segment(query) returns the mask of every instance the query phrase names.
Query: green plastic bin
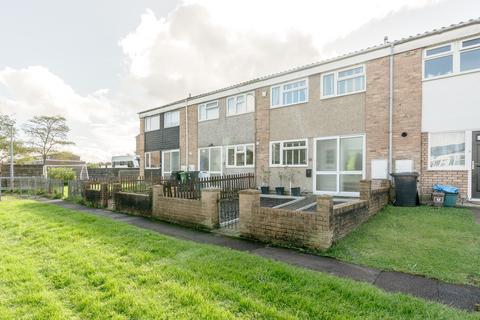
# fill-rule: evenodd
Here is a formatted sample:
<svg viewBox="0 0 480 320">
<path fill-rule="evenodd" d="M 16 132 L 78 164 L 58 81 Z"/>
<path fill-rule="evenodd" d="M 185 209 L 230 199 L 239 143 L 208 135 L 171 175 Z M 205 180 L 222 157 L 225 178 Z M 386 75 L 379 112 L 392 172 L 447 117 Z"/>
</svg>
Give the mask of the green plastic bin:
<svg viewBox="0 0 480 320">
<path fill-rule="evenodd" d="M 444 206 L 447 207 L 454 207 L 456 206 L 457 198 L 458 193 L 445 193 L 444 202 Z"/>
</svg>

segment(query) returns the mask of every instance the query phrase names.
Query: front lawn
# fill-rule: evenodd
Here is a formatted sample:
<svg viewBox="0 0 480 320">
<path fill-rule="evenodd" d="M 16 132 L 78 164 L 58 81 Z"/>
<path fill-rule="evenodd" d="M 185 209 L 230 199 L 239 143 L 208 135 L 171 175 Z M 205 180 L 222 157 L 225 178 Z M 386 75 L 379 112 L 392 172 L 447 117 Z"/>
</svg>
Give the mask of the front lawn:
<svg viewBox="0 0 480 320">
<path fill-rule="evenodd" d="M 436 208 L 424 206 L 413 208 L 404 208 L 389 206 L 331 248 L 327 254 L 337 258 L 359 264 L 371 266 L 386 270 L 393 270 L 424 275 L 446 281 L 480 286 L 480 225 L 476 224 L 470 210 L 455 208 Z"/>
<path fill-rule="evenodd" d="M 370 285 L 342 279 L 227 249 L 177 240 L 106 218 L 96 217 L 50 205 L 24 200 L 7 200 L 0 203 L 0 319 L 190 319 L 194 318 L 223 319 L 243 318 L 252 319 L 354 319 L 474 319 L 474 315 L 401 294 L 388 294 Z"/>
</svg>

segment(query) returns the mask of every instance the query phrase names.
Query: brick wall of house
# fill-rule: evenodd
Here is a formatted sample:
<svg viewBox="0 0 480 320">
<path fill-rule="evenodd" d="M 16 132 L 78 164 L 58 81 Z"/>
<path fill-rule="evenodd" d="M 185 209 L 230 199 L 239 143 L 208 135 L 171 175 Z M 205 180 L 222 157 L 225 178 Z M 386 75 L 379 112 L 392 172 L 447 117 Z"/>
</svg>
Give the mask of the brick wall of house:
<svg viewBox="0 0 480 320">
<path fill-rule="evenodd" d="M 187 143 L 186 134 L 186 120 L 185 118 L 186 112 L 185 108 L 178 109 L 179 113 L 179 140 L 180 162 L 180 166 L 187 166 L 188 164 L 188 160 L 186 157 L 186 141 Z"/>
<path fill-rule="evenodd" d="M 136 138 L 136 154 L 139 156 L 140 160 L 140 176 L 144 176 L 145 174 L 145 157 L 144 153 L 145 147 L 145 119 L 141 118 L 139 122 L 140 132 L 140 133 Z"/>
<path fill-rule="evenodd" d="M 389 96 L 390 86 L 389 82 L 390 62 L 388 57 L 386 57 L 366 62 L 366 71 L 367 81 L 366 85 L 365 122 L 366 146 L 366 177 L 371 178 L 371 159 L 388 159 L 389 105 Z"/>
<path fill-rule="evenodd" d="M 261 184 L 262 177 L 269 171 L 269 153 L 270 131 L 270 90 L 268 86 L 263 88 L 260 88 L 255 91 L 255 140 L 256 144 L 255 149 L 255 174 L 257 178 L 257 185 Z M 266 96 L 263 96 L 263 92 L 265 92 Z"/>
<path fill-rule="evenodd" d="M 422 171 L 420 178 L 419 192 L 423 201 L 431 201 L 432 186 L 435 184 L 441 184 L 452 185 L 459 188 L 460 197 L 467 198 L 468 196 L 468 170 L 428 170 L 428 133 L 422 133 L 422 150 L 421 154 L 422 160 Z"/>
<path fill-rule="evenodd" d="M 394 60 L 394 98 L 393 121 L 393 165 L 395 165 L 395 160 L 410 159 L 414 161 L 414 165 L 415 171 L 420 172 L 421 166 L 421 124 L 422 102 L 422 50 L 418 49 L 395 55 Z M 407 137 L 402 137 L 403 132 L 407 133 Z"/>
<path fill-rule="evenodd" d="M 199 170 L 198 165 L 198 155 L 197 157 L 198 151 L 198 115 L 197 111 L 198 109 L 198 105 L 193 105 L 188 107 L 188 136 L 189 134 L 188 141 L 188 165 L 194 165 L 195 170 Z"/>
<path fill-rule="evenodd" d="M 158 219 L 187 226 L 206 229 L 213 229 L 218 227 L 219 223 L 217 200 L 220 190 L 218 189 L 208 189 L 202 190 L 201 196 L 201 200 L 182 199 L 178 198 L 164 197 L 163 194 L 163 186 L 154 186 L 152 193 L 152 216 Z"/>
</svg>

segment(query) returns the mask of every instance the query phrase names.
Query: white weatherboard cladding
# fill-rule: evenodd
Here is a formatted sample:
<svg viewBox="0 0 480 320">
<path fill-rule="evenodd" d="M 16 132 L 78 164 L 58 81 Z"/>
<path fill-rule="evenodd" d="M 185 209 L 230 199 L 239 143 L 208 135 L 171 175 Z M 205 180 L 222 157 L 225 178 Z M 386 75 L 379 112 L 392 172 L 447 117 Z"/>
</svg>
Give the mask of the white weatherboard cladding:
<svg viewBox="0 0 480 320">
<path fill-rule="evenodd" d="M 471 73 L 425 81 L 423 82 L 422 103 L 422 132 L 438 132 L 455 131 L 476 130 L 480 129 L 480 71 Z"/>
</svg>

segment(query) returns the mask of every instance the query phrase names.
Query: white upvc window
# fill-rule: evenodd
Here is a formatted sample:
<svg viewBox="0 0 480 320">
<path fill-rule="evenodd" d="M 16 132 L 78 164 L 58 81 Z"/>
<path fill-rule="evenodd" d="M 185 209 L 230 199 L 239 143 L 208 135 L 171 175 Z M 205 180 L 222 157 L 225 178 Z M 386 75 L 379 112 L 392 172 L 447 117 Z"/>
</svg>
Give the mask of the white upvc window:
<svg viewBox="0 0 480 320">
<path fill-rule="evenodd" d="M 425 49 L 423 52 L 423 79 L 425 80 L 439 78 L 447 76 L 477 71 L 480 71 L 480 36 L 475 38 L 465 39 Z"/>
<path fill-rule="evenodd" d="M 319 138 L 315 140 L 315 191 L 319 193 L 332 194 L 336 194 L 352 196 L 357 196 L 360 188 L 360 180 L 365 176 L 365 140 L 363 135 L 355 136 L 342 136 Z"/>
<path fill-rule="evenodd" d="M 219 108 L 218 101 L 214 101 L 212 102 L 205 103 L 199 105 L 198 118 L 199 121 L 204 121 L 208 120 L 217 119 L 219 118 Z"/>
<path fill-rule="evenodd" d="M 226 99 L 227 103 L 227 116 L 231 116 L 241 114 L 252 112 L 255 110 L 255 101 L 254 92 L 249 92 L 251 93 L 242 94 L 235 96 L 229 97 Z"/>
<path fill-rule="evenodd" d="M 428 150 L 428 170 L 466 170 L 465 161 L 465 132 L 446 132 L 444 133 L 429 133 Z"/>
<path fill-rule="evenodd" d="M 322 74 L 321 79 L 321 97 L 326 98 L 356 93 L 360 92 L 365 91 L 366 76 L 365 73 L 365 65 L 358 66 L 350 67 L 349 68 L 326 73 Z"/>
<path fill-rule="evenodd" d="M 226 147 L 227 152 L 226 167 L 254 167 L 254 159 L 255 149 L 254 144 L 243 144 L 241 145 L 234 145 Z"/>
<path fill-rule="evenodd" d="M 431 78 L 446 75 L 452 73 L 454 68 L 454 63 L 453 44 L 447 44 L 440 46 L 431 48 L 424 50 L 424 79 Z"/>
<path fill-rule="evenodd" d="M 208 147 L 206 148 L 199 148 L 198 160 L 199 162 L 199 171 L 209 172 L 211 174 L 222 174 L 222 147 Z"/>
<path fill-rule="evenodd" d="M 297 80 L 291 82 L 285 83 L 271 87 L 271 108 L 273 108 L 291 105 L 308 102 L 308 80 L 306 77 L 305 79 Z"/>
<path fill-rule="evenodd" d="M 301 140 L 276 141 L 270 142 L 270 167 L 294 166 L 303 167 L 307 166 L 308 152 L 308 142 L 306 138 Z"/>
<path fill-rule="evenodd" d="M 167 112 L 164 113 L 164 128 L 179 126 L 180 122 L 180 113 L 177 109 L 177 111 L 173 111 Z"/>
<path fill-rule="evenodd" d="M 470 71 L 475 70 L 480 70 L 480 37 L 464 40 L 461 42 L 460 53 L 460 72 Z"/>
<path fill-rule="evenodd" d="M 145 132 L 153 131 L 155 130 L 159 130 L 160 128 L 160 115 L 156 115 L 152 116 L 149 116 L 144 118 L 145 126 Z"/>
<path fill-rule="evenodd" d="M 178 149 L 176 150 L 170 150 L 162 151 L 162 176 L 167 176 L 171 175 L 172 172 L 181 170 L 180 169 L 180 153 Z"/>
</svg>

